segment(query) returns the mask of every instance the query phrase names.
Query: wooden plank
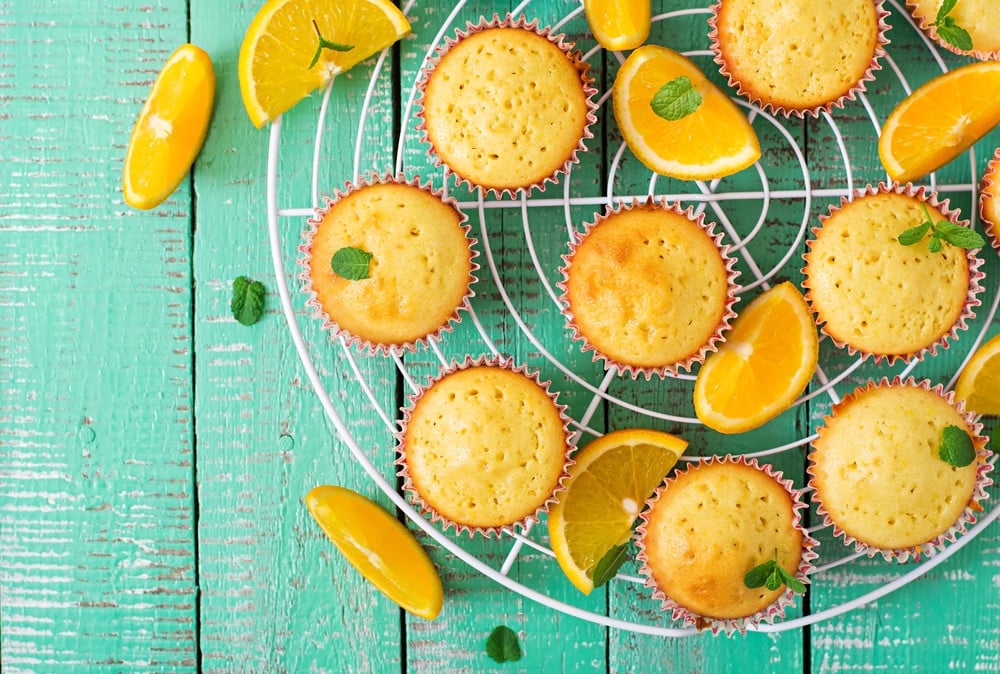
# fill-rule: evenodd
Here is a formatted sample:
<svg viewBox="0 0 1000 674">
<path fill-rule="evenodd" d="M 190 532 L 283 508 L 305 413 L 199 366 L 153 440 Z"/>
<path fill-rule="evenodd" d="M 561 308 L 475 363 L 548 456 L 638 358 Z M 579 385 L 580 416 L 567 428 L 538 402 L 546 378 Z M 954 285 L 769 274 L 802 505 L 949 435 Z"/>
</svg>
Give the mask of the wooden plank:
<svg viewBox="0 0 1000 674">
<path fill-rule="evenodd" d="M 6 672 L 195 671 L 196 657 L 192 388 L 190 238 L 190 195 L 185 185 L 165 203 L 147 214 L 134 211 L 121 202 L 120 178 L 125 148 L 134 119 L 162 62 L 186 39 L 186 3 L 168 0 L 155 5 L 123 1 L 110 10 L 103 2 L 0 3 L 0 181 L 6 193 L 0 205 L 0 636 L 0 667 Z"/>
<path fill-rule="evenodd" d="M 268 129 L 254 130 L 243 109 L 236 77 L 237 46 L 259 3 L 223 6 L 210 0 L 192 2 L 192 38 L 213 56 L 220 82 L 215 118 L 195 176 L 199 196 L 195 253 L 198 395 L 199 564 L 201 587 L 201 647 L 204 672 L 254 671 L 285 672 L 400 671 L 400 610 L 353 570 L 314 524 L 302 501 L 307 491 L 318 484 L 340 484 L 389 505 L 362 471 L 327 420 L 295 354 L 281 310 L 269 252 L 265 198 Z M 390 473 L 392 439 L 354 379 L 340 348 L 305 311 L 294 260 L 305 218 L 280 219 L 285 274 L 309 349 L 338 409 L 349 421 L 356 439 L 384 473 Z M 365 88 L 375 60 L 370 59 L 333 83 L 319 185 L 320 194 L 329 194 L 352 175 L 352 156 Z M 309 207 L 312 149 L 320 98 L 317 94 L 284 116 L 278 198 L 281 207 Z M 392 148 L 391 60 L 375 93 L 361 170 L 386 168 L 380 159 Z M 230 281 L 241 273 L 263 281 L 268 288 L 267 311 L 261 322 L 249 329 L 232 320 L 229 309 Z M 391 363 L 358 355 L 364 378 L 372 382 L 378 404 L 393 414 L 395 379 Z"/>
</svg>

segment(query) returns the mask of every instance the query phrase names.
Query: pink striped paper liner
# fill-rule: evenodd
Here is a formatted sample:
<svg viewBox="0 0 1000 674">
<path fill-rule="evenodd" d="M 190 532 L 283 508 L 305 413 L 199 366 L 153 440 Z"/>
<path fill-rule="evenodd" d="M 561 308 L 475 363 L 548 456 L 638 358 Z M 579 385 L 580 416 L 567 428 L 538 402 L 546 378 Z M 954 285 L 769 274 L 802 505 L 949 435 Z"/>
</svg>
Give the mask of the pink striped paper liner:
<svg viewBox="0 0 1000 674">
<path fill-rule="evenodd" d="M 876 388 L 888 386 L 915 386 L 937 394 L 952 404 L 962 416 L 977 451 L 977 477 L 970 502 L 959 518 L 943 533 L 921 544 L 905 548 L 887 549 L 867 544 L 840 528 L 825 508 L 821 492 L 816 486 L 815 463 L 813 453 L 816 445 L 810 453 L 806 471 L 809 476 L 809 487 L 814 489 L 812 500 L 817 507 L 817 515 L 823 519 L 825 526 L 832 526 L 834 536 L 842 538 L 845 545 L 850 546 L 871 558 L 879 554 L 887 561 L 907 562 L 910 558 L 918 559 L 921 554 L 933 554 L 940 551 L 967 531 L 968 527 L 976 522 L 976 509 L 982 510 L 981 503 L 988 498 L 987 488 L 994 483 L 989 474 L 993 468 L 989 461 L 993 452 L 986 448 L 989 438 L 982 435 L 983 425 L 977 421 L 977 416 L 974 412 L 965 410 L 964 401 L 956 401 L 953 392 L 944 392 L 942 385 L 931 386 L 929 380 L 916 381 L 912 376 L 903 381 L 898 375 L 890 381 L 887 376 L 876 382 L 871 380 L 865 385 L 859 386 L 831 409 L 831 413 L 825 416 L 823 424 L 816 431 L 820 436 L 839 411 L 866 393 Z"/>
<path fill-rule="evenodd" d="M 772 603 L 760 610 L 742 618 L 722 619 L 703 616 L 676 602 L 658 587 L 648 562 L 645 541 L 650 513 L 662 495 L 675 483 L 686 475 L 704 466 L 720 463 L 728 463 L 747 466 L 761 471 L 776 481 L 790 495 L 792 502 L 792 526 L 802 534 L 802 553 L 794 577 L 807 585 L 814 569 L 813 562 L 818 556 L 814 549 L 820 544 L 808 532 L 802 524 L 802 511 L 807 509 L 808 505 L 803 498 L 803 490 L 795 490 L 792 481 L 783 479 L 783 474 L 768 464 L 760 464 L 757 459 L 740 456 L 726 455 L 713 457 L 701 462 L 691 462 L 684 470 L 679 470 L 647 500 L 640 518 L 641 522 L 636 531 L 640 575 L 645 577 L 644 586 L 653 590 L 652 597 L 660 602 L 664 612 L 670 612 L 672 619 L 681 621 L 686 626 L 693 626 L 699 629 L 710 629 L 715 636 L 724 631 L 728 635 L 735 633 L 745 634 L 747 627 L 784 618 L 786 609 L 795 603 L 795 592 L 787 587 Z"/>
<path fill-rule="evenodd" d="M 576 448 L 572 442 L 566 405 L 558 404 L 558 394 L 551 393 L 549 381 L 541 382 L 538 372 L 529 372 L 526 365 L 515 366 L 512 358 L 497 357 L 487 358 L 483 356 L 474 359 L 470 354 L 461 363 L 453 361 L 426 384 L 407 397 L 407 404 L 402 410 L 403 414 L 398 431 L 394 434 L 397 442 L 395 449 L 397 456 L 395 463 L 398 467 L 397 475 L 403 478 L 403 488 L 412 504 L 433 522 L 440 525 L 446 531 L 453 527 L 457 534 L 468 534 L 471 539 L 478 533 L 487 538 L 499 537 L 503 531 L 512 534 L 519 529 L 526 530 L 529 524 L 538 522 L 541 515 L 548 512 L 549 508 L 556 502 L 570 476 L 569 468 L 576 462 L 570 457 Z M 501 525 L 487 527 L 471 525 L 455 521 L 440 513 L 417 488 L 412 479 L 407 459 L 406 444 L 406 433 L 414 410 L 426 392 L 448 376 L 456 372 L 477 367 L 495 367 L 519 374 L 529 379 L 542 389 L 559 413 L 565 442 L 564 462 L 561 474 L 552 491 L 536 509 L 527 517 Z M 460 409 L 449 410 L 457 415 L 461 413 Z"/>
</svg>

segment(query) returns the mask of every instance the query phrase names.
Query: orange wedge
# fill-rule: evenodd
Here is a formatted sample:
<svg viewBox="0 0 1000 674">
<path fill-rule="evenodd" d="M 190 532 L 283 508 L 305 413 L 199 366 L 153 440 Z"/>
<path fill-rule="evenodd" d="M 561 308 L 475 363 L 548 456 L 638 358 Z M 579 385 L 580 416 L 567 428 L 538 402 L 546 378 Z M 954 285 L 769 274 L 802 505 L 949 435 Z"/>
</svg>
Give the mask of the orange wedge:
<svg viewBox="0 0 1000 674">
<path fill-rule="evenodd" d="M 613 100 L 615 118 L 629 148 L 651 170 L 664 175 L 687 180 L 708 180 L 733 174 L 753 164 L 760 156 L 759 140 L 747 119 L 725 93 L 709 81 L 695 64 L 677 52 L 655 45 L 645 45 L 632 52 L 620 69 L 614 83 Z M 687 77 L 702 99 L 693 113 L 674 121 L 668 121 L 653 111 L 652 100 L 664 85 L 681 77 Z"/>
<path fill-rule="evenodd" d="M 293 106 L 313 91 L 326 85 L 333 77 L 386 48 L 410 33 L 410 25 L 400 10 L 388 0 L 269 0 L 256 14 L 242 42 L 238 64 L 239 81 L 246 110 L 253 124 L 259 128 Z M 311 65 L 321 38 L 336 44 L 337 48 L 322 49 L 315 64 Z"/>
<path fill-rule="evenodd" d="M 669 434 L 645 429 L 625 429 L 610 433 L 595 440 L 574 455 L 575 464 L 570 467 L 571 476 L 557 503 L 549 510 L 548 523 L 551 547 L 562 569 L 574 586 L 588 595 L 593 589 L 593 572 L 600 559 L 613 547 L 626 543 L 632 535 L 632 526 L 646 500 L 660 484 L 687 447 L 687 441 Z"/>
<path fill-rule="evenodd" d="M 912 181 L 943 166 L 966 150 L 1000 122 L 1000 61 L 986 61 L 965 66 L 938 76 L 923 85 L 902 101 L 890 114 L 883 127 L 879 141 L 879 156 L 890 178 L 899 183 Z"/>
<path fill-rule="evenodd" d="M 979 348 L 962 371 L 956 383 L 955 392 L 956 399 L 965 401 L 967 409 L 983 415 L 1000 415 L 1000 334 L 990 339 Z"/>
<path fill-rule="evenodd" d="M 130 206 L 145 210 L 153 208 L 168 198 L 187 174 L 204 142 L 213 109 L 216 79 L 210 58 L 206 52 L 192 44 L 184 44 L 170 56 L 157 76 L 133 129 L 124 163 L 122 181 L 124 199 Z"/>
<path fill-rule="evenodd" d="M 816 369 L 818 357 L 818 337 L 815 323 L 805 299 L 793 284 L 785 282 L 761 294 L 741 312 L 722 346 L 703 363 L 697 377 L 694 389 L 694 404 L 697 416 L 705 425 L 723 433 L 738 433 L 758 427 L 787 409 L 804 390 Z"/>
<path fill-rule="evenodd" d="M 584 0 L 584 8 L 589 27 L 598 43 L 607 50 L 625 50 L 634 49 L 642 45 L 648 37 L 651 25 L 651 0 Z"/>
<path fill-rule="evenodd" d="M 373 501 L 353 491 L 337 486 L 318 486 L 306 495 L 306 504 L 312 516 L 330 539 L 356 569 L 390 599 L 412 614 L 430 620 L 437 618 L 443 603 L 443 591 L 440 577 L 432 562 L 417 540 L 401 522 Z"/>
</svg>

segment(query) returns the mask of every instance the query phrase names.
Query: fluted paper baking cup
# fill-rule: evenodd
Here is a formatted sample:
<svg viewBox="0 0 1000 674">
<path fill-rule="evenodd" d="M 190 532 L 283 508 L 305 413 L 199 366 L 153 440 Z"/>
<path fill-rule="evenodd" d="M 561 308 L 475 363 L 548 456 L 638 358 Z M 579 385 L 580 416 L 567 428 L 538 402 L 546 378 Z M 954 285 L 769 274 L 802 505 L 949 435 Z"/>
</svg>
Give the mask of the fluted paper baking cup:
<svg viewBox="0 0 1000 674">
<path fill-rule="evenodd" d="M 998 146 L 982 177 L 980 188 L 979 204 L 980 216 L 983 224 L 983 228 L 993 249 L 1000 253 L 1000 213 L 1000 148 Z"/>
</svg>

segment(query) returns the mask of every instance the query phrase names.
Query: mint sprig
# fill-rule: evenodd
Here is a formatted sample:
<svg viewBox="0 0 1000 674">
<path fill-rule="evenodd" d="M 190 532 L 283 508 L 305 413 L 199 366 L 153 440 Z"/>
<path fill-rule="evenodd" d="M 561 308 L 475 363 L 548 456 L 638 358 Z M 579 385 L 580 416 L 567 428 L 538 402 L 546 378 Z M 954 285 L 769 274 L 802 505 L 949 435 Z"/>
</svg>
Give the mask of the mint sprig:
<svg viewBox="0 0 1000 674">
<path fill-rule="evenodd" d="M 966 467 L 976 459 L 976 451 L 973 441 L 966 430 L 954 425 L 950 425 L 942 429 L 941 440 L 938 455 L 944 461 L 955 467 Z"/>
<path fill-rule="evenodd" d="M 373 257 L 372 253 L 356 247 L 345 247 L 336 251 L 331 260 L 331 267 L 335 274 L 347 280 L 360 280 L 369 278 L 369 263 Z"/>
<path fill-rule="evenodd" d="M 702 101 L 702 95 L 693 85 L 689 77 L 685 76 L 680 76 L 664 84 L 651 99 L 650 106 L 655 114 L 668 121 L 676 121 L 693 113 L 698 108 Z"/>
<path fill-rule="evenodd" d="M 312 59 L 307 69 L 311 69 L 318 61 L 324 49 L 340 52 L 346 52 L 352 50 L 355 46 L 333 42 L 325 39 L 320 32 L 316 20 L 311 20 L 318 37 L 318 42 L 316 50 Z"/>
<path fill-rule="evenodd" d="M 750 569 L 744 576 L 744 585 L 752 590 L 764 586 L 770 591 L 774 591 L 785 585 L 794 592 L 802 594 L 806 591 L 806 586 L 792 574 L 785 570 L 778 561 L 778 552 L 775 548 L 774 558 Z"/>
<path fill-rule="evenodd" d="M 941 39 L 961 50 L 968 51 L 973 49 L 973 42 L 971 36 L 965 29 L 958 25 L 953 17 L 948 16 L 959 0 L 945 0 L 940 7 L 933 25 Z"/>
<path fill-rule="evenodd" d="M 498 663 L 511 662 L 519 660 L 522 655 L 521 648 L 516 633 L 507 626 L 500 625 L 493 630 L 487 639 L 485 647 L 487 655 Z"/>
<path fill-rule="evenodd" d="M 614 546 L 601 558 L 594 568 L 592 575 L 593 584 L 594 588 L 601 587 L 614 578 L 618 570 L 627 559 L 628 541 L 625 544 Z"/>
<path fill-rule="evenodd" d="M 926 206 L 922 202 L 921 206 L 925 216 L 925 221 L 916 226 L 903 231 L 897 238 L 898 242 L 905 246 L 911 246 L 922 240 L 930 231 L 931 239 L 928 243 L 929 252 L 936 253 L 943 250 L 943 242 L 965 249 L 978 249 L 985 245 L 985 239 L 975 231 L 945 220 L 934 223 Z"/>
<path fill-rule="evenodd" d="M 263 313 L 265 303 L 266 289 L 261 282 L 252 280 L 244 276 L 239 276 L 232 281 L 232 294 L 230 307 L 233 317 L 242 324 L 248 326 L 255 324 L 260 318 Z"/>
</svg>

